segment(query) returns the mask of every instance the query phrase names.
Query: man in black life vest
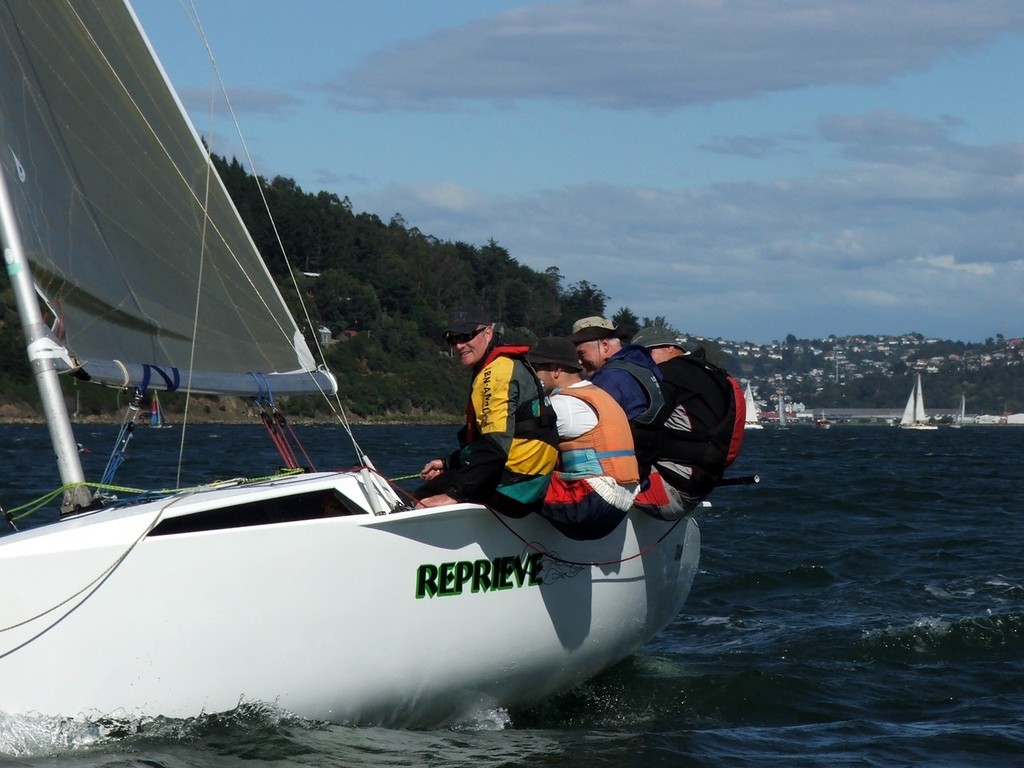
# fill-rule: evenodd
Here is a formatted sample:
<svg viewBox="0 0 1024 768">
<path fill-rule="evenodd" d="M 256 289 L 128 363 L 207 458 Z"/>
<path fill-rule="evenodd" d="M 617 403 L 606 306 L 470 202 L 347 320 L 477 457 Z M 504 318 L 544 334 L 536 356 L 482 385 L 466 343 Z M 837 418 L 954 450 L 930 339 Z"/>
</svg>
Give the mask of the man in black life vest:
<svg viewBox="0 0 1024 768">
<path fill-rule="evenodd" d="M 647 347 L 662 374 L 662 389 L 670 412 L 664 426 L 664 432 L 656 466 L 664 481 L 679 493 L 686 507 L 691 509 L 707 496 L 722 478 L 730 450 L 739 451 L 739 445 L 734 437 L 737 391 L 726 373 L 704 360 L 703 349 L 691 354 L 676 333 L 659 326 L 648 326 L 633 336 L 632 343 Z"/>
</svg>

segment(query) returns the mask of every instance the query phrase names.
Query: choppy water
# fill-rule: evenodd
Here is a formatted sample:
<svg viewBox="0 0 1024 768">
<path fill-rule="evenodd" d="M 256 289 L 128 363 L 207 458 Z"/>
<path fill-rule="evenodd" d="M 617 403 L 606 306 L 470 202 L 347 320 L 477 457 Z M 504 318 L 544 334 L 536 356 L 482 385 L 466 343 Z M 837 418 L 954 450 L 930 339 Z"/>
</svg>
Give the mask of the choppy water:
<svg viewBox="0 0 1024 768">
<path fill-rule="evenodd" d="M 703 534 L 702 565 L 684 613 L 643 652 L 572 693 L 527 711 L 495 712 L 480 721 L 434 732 L 317 725 L 259 706 L 190 721 L 151 721 L 111 732 L 111 726 L 0 718 L 0 766 L 424 766 L 887 766 L 1024 766 L 1024 482 L 1021 475 L 1024 428 L 994 427 L 912 433 L 891 428 L 838 426 L 828 431 L 805 427 L 749 433 L 735 474 L 759 473 L 761 485 L 720 489 L 699 517 Z M 49 447 L 42 428 L 2 427 L 0 443 L 6 478 L 0 500 L 7 509 L 51 487 Z M 372 427 L 357 430 L 360 443 L 391 477 L 413 473 L 454 436 L 449 428 Z M 190 434 L 202 447 L 184 470 L 184 484 L 254 471 L 238 465 L 237 439 L 259 431 L 241 427 L 200 427 Z M 126 485 L 172 485 L 175 477 L 159 468 L 178 453 L 179 430 L 139 431 L 118 481 Z M 320 470 L 353 463 L 346 443 L 327 427 L 299 431 Z M 95 451 L 85 457 L 93 474 L 102 470 L 113 429 L 81 428 L 78 438 Z M 264 440 L 265 452 L 246 451 L 246 456 L 275 467 L 274 452 Z"/>
</svg>

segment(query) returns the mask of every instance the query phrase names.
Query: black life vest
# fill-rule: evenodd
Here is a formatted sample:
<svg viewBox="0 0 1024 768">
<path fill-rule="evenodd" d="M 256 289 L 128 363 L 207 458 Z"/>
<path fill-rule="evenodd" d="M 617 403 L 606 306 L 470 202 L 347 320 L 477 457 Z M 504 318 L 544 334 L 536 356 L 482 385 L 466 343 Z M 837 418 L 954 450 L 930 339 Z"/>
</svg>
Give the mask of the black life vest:
<svg viewBox="0 0 1024 768">
<path fill-rule="evenodd" d="M 663 424 L 668 415 L 662 388 L 657 378 L 649 368 L 629 361 L 610 359 L 605 363 L 604 368 L 619 368 L 626 371 L 638 382 L 645 392 L 648 404 L 647 409 L 629 421 L 634 443 L 634 448 L 641 480 L 645 481 L 660 452 L 663 439 Z"/>
<path fill-rule="evenodd" d="M 515 433 L 518 438 L 535 439 L 557 447 L 558 441 L 556 415 L 547 397 L 542 383 L 526 357 L 531 347 L 524 345 L 499 345 L 490 348 L 475 370 L 480 371 L 499 357 L 504 356 L 521 362 L 532 378 L 536 394 L 532 397 L 526 397 L 519 403 L 514 414 Z M 466 423 L 464 429 L 464 439 L 466 444 L 473 442 L 477 436 L 476 416 L 471 397 L 467 404 Z"/>
<path fill-rule="evenodd" d="M 618 359 L 609 359 L 604 366 L 608 368 L 618 368 L 626 371 L 632 375 L 645 391 L 648 403 L 647 409 L 630 421 L 642 425 L 649 425 L 657 422 L 665 403 L 661 386 L 657 378 L 650 369 L 629 361 Z"/>
<path fill-rule="evenodd" d="M 705 413 L 702 426 L 691 422 L 691 430 L 674 429 L 670 412 L 659 457 L 699 467 L 717 479 L 721 478 L 725 469 L 735 461 L 742 447 L 746 409 L 744 393 L 737 380 L 721 368 L 707 361 L 702 348 L 695 352 L 681 357 L 676 357 L 660 365 L 667 387 L 674 389 L 674 401 L 667 404 L 673 410 L 682 406 L 690 412 L 698 400 Z"/>
</svg>

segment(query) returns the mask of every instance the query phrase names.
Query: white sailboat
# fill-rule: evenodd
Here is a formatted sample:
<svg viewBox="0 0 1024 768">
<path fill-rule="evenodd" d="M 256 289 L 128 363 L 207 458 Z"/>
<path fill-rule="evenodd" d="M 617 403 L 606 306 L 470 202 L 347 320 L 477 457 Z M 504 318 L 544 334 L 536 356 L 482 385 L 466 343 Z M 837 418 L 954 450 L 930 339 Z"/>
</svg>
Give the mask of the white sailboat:
<svg viewBox="0 0 1024 768">
<path fill-rule="evenodd" d="M 921 378 L 919 373 L 899 423 L 901 429 L 934 430 L 938 427 L 930 423 L 924 409 Z"/>
<path fill-rule="evenodd" d="M 751 384 L 748 381 L 745 391 L 745 401 L 746 413 L 744 427 L 745 430 L 755 430 L 764 428 L 760 420 L 758 408 L 752 392 Z"/>
<path fill-rule="evenodd" d="M 0 711 L 7 714 L 71 717 L 185 717 L 234 709 L 242 701 L 264 701 L 304 717 L 334 722 L 412 726 L 449 723 L 495 707 L 527 705 L 571 688 L 635 652 L 681 611 L 697 567 L 701 537 L 694 520 L 662 521 L 634 510 L 613 534 L 591 543 L 566 539 L 540 517 L 505 519 L 477 504 L 413 510 L 359 452 L 366 466 L 345 472 L 316 472 L 195 488 L 136 503 L 95 498 L 84 475 L 58 379 L 59 372 L 118 388 L 252 396 L 334 391 L 334 377 L 318 365 L 249 237 L 128 4 L 111 0 L 67 2 L 0 0 L 0 234 L 55 452 L 63 496 L 61 520 L 0 538 Z M 60 321 L 46 326 L 39 301 Z"/>
<path fill-rule="evenodd" d="M 962 393 L 958 410 L 954 417 L 953 422 L 949 425 L 953 428 L 960 428 L 963 426 L 965 417 L 966 401 L 965 393 Z"/>
<path fill-rule="evenodd" d="M 778 426 L 781 428 L 788 428 L 788 420 L 785 403 L 785 394 L 780 392 L 778 395 L 778 413 L 779 417 Z"/>
</svg>

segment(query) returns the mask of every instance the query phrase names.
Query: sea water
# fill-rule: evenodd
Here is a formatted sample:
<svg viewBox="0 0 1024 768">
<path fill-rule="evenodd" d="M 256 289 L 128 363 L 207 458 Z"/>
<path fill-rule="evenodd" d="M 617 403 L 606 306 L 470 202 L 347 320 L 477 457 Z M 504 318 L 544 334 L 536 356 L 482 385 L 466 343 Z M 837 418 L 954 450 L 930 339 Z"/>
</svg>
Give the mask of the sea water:
<svg viewBox="0 0 1024 768">
<path fill-rule="evenodd" d="M 643 651 L 578 689 L 527 710 L 489 712 L 475 721 L 427 731 L 348 727 L 306 721 L 259 704 L 195 719 L 120 724 L 0 717 L 0 766 L 432 766 L 637 766 L 1024 766 L 1024 481 L 1021 474 L 1024 427 L 983 427 L 920 432 L 838 425 L 827 431 L 807 426 L 749 432 L 733 475 L 758 474 L 759 485 L 720 488 L 699 515 L 704 544 L 700 569 L 684 612 Z M 252 427 L 191 426 L 180 476 L 181 430 L 137 430 L 117 480 L 127 486 L 166 487 L 271 471 L 280 463 L 268 440 Z M 54 487 L 51 452 L 43 427 L 0 426 L 5 475 L 0 502 L 9 509 Z M 425 461 L 452 448 L 452 427 L 356 427 L 357 442 L 388 478 L 415 474 Z M 296 427 L 317 469 L 347 467 L 356 457 L 338 428 Z M 83 455 L 89 475 L 100 475 L 116 429 L 77 426 L 75 435 L 91 453 Z M 356 628 L 372 644 L 374 627 Z M 38 523 L 55 512 L 47 508 L 34 517 Z"/>
</svg>

